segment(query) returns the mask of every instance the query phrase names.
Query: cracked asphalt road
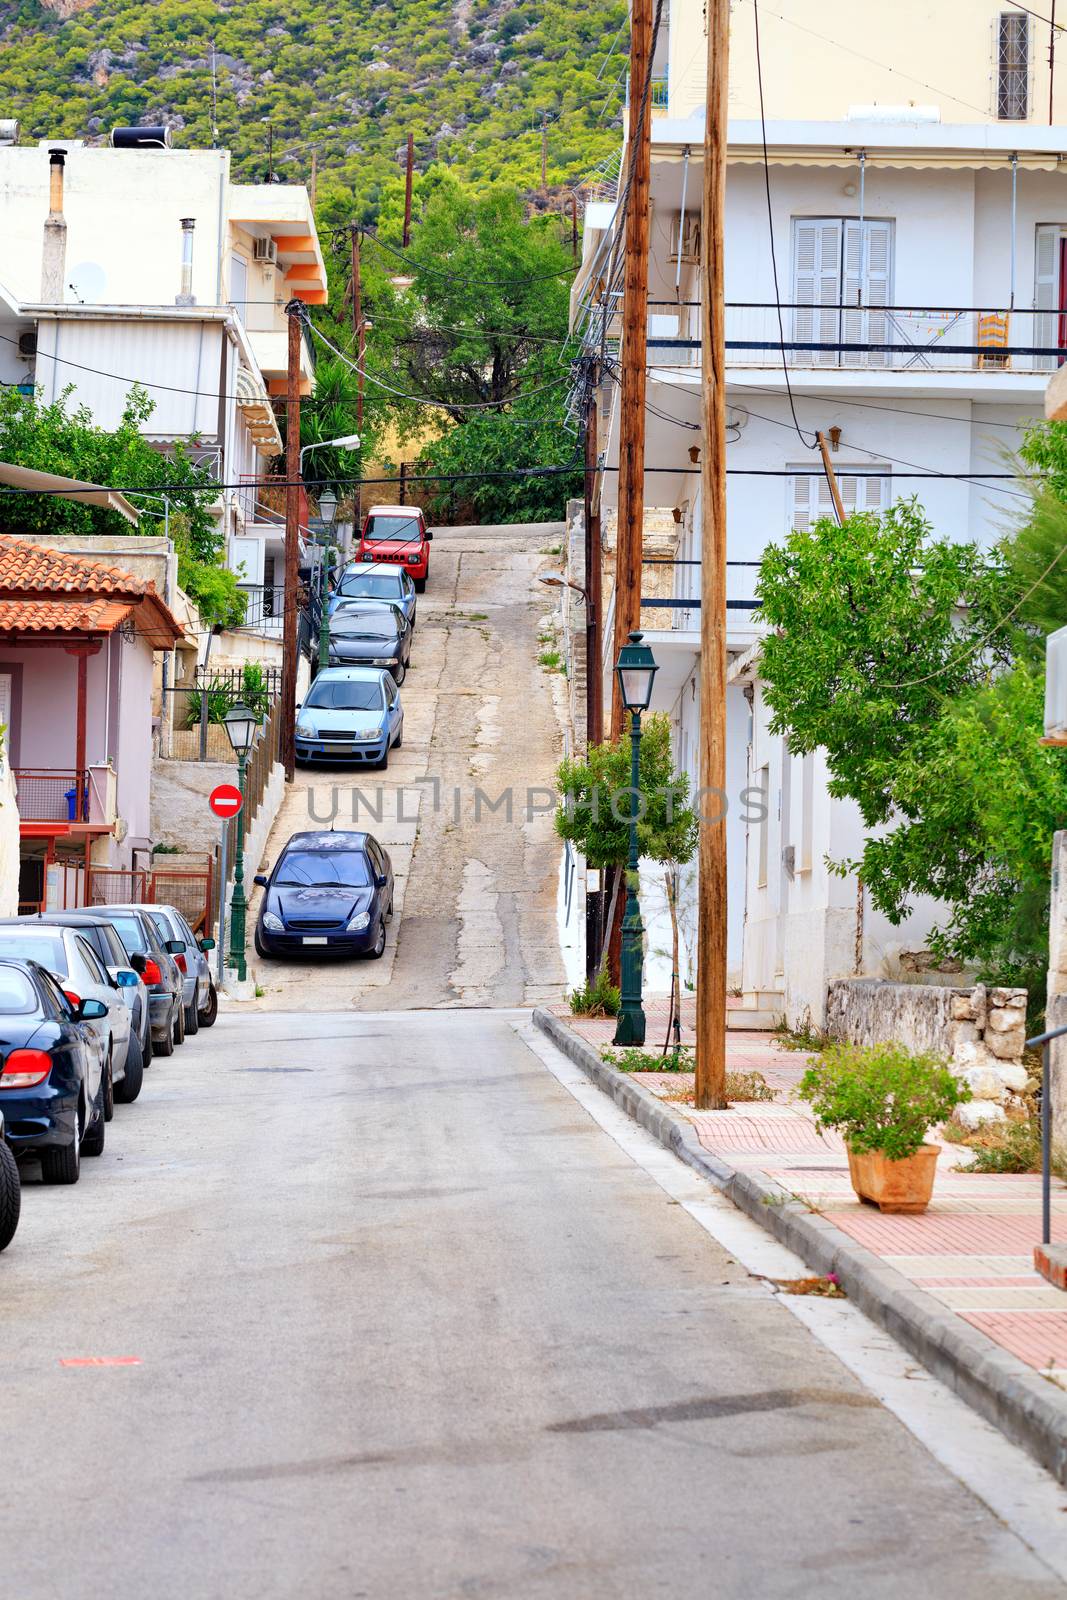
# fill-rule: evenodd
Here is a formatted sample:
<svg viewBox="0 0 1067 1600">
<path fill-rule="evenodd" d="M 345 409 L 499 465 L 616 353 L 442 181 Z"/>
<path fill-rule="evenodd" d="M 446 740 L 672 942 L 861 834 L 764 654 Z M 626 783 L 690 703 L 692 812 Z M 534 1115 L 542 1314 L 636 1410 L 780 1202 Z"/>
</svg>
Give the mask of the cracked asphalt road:
<svg viewBox="0 0 1067 1600">
<path fill-rule="evenodd" d="M 358 1010 L 530 1005 L 559 996 L 563 986 L 556 908 L 561 850 L 552 828 L 550 785 L 563 748 L 558 706 L 564 685 L 537 663 L 551 600 L 536 575 L 552 567 L 561 524 L 435 529 L 430 582 L 419 602 L 412 668 L 401 690 L 405 713 L 404 742 L 385 773 L 299 769 L 271 836 L 265 860 L 272 861 L 290 834 L 304 828 L 366 826 L 387 845 L 397 874 L 396 914 L 381 962 L 252 962 L 265 1009 L 294 1004 Z"/>
</svg>

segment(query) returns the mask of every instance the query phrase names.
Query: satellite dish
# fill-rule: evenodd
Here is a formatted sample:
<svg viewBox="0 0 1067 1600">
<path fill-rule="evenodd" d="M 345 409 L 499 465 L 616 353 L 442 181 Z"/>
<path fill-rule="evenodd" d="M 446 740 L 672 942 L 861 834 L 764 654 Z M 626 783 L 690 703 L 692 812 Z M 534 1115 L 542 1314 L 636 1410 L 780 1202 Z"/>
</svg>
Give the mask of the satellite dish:
<svg viewBox="0 0 1067 1600">
<path fill-rule="evenodd" d="M 72 269 L 68 286 L 79 303 L 102 303 L 106 297 L 107 278 L 104 270 L 97 262 L 81 262 Z"/>
</svg>

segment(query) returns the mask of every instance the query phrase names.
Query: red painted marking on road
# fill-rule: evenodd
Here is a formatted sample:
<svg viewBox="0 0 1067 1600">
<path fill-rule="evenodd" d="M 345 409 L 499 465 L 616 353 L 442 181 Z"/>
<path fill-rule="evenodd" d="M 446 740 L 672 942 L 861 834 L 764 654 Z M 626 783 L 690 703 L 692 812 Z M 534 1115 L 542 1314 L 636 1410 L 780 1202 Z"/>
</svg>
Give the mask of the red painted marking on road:
<svg viewBox="0 0 1067 1600">
<path fill-rule="evenodd" d="M 242 806 L 242 798 L 240 790 L 232 784 L 221 784 L 212 790 L 208 798 L 209 808 L 218 816 L 222 818 L 228 818 L 235 815 Z"/>
<path fill-rule="evenodd" d="M 59 1358 L 59 1366 L 73 1368 L 98 1367 L 129 1366 L 137 1366 L 142 1364 L 142 1358 L 134 1356 L 91 1356 L 89 1357 Z"/>
</svg>

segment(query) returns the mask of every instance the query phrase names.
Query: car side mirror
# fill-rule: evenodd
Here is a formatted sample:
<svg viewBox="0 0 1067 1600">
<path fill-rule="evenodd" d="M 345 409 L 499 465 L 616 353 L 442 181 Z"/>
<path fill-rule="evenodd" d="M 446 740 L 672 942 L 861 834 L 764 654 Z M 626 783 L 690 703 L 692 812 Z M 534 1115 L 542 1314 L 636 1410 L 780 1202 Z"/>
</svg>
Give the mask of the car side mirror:
<svg viewBox="0 0 1067 1600">
<path fill-rule="evenodd" d="M 171 939 L 164 942 L 164 950 L 170 955 L 175 955 L 184 954 L 186 949 L 186 943 L 181 940 Z"/>
<path fill-rule="evenodd" d="M 426 530 L 425 537 L 427 541 L 432 541 L 434 535 L 431 530 Z"/>
<path fill-rule="evenodd" d="M 104 1019 L 108 1014 L 108 1007 L 101 1001 L 89 998 L 81 1001 L 80 1005 L 76 1008 L 75 1015 L 78 1020 L 88 1021 Z"/>
<path fill-rule="evenodd" d="M 216 948 L 216 942 L 214 938 L 208 937 L 204 937 L 199 940 L 199 947 L 202 952 L 207 952 Z"/>
<path fill-rule="evenodd" d="M 130 958 L 130 967 L 139 977 L 144 974 L 146 967 L 146 959 L 144 955 L 140 953 L 134 953 Z"/>
<path fill-rule="evenodd" d="M 387 876 L 383 874 L 377 874 L 375 880 L 376 887 L 380 889 L 385 887 L 388 881 Z"/>
<path fill-rule="evenodd" d="M 253 879 L 254 885 L 266 888 L 268 885 L 268 877 L 264 874 L 260 873 L 255 875 Z"/>
<path fill-rule="evenodd" d="M 140 981 L 137 971 L 130 968 L 117 968 L 114 973 L 116 985 L 120 988 L 137 987 Z"/>
</svg>

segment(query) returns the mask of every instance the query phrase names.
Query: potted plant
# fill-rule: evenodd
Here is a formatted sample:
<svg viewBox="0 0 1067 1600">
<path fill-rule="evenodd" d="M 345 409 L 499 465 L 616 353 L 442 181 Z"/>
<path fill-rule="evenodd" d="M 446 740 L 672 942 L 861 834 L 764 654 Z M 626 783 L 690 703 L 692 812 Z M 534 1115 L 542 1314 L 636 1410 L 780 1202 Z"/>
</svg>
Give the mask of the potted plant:
<svg viewBox="0 0 1067 1600">
<path fill-rule="evenodd" d="M 956 1106 L 970 1098 L 970 1091 L 934 1053 L 913 1054 L 897 1043 L 863 1047 L 846 1044 L 831 1045 L 806 1071 L 796 1093 L 812 1105 L 818 1128 L 838 1127 L 846 1143 L 852 1186 L 860 1199 L 872 1202 L 885 1212 L 922 1212 L 931 1198 L 939 1146 L 924 1142 L 929 1128 L 946 1120 Z"/>
</svg>

